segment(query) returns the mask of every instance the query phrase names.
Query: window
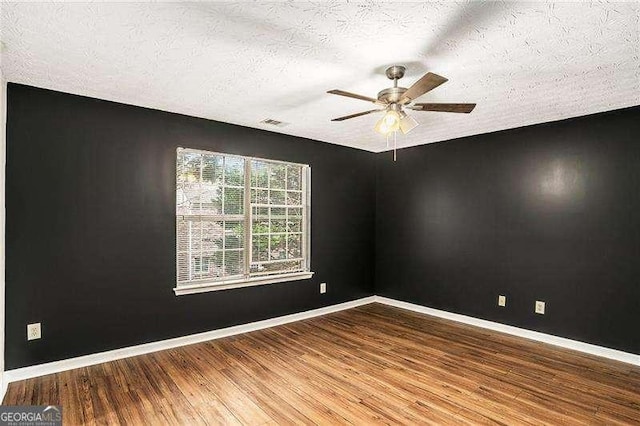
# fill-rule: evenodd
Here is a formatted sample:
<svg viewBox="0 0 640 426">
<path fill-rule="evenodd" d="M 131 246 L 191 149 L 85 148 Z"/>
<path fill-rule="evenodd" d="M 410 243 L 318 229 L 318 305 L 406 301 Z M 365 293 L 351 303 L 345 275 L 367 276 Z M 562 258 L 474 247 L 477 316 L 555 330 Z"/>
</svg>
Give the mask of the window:
<svg viewBox="0 0 640 426">
<path fill-rule="evenodd" d="M 183 294 L 310 278 L 309 261 L 310 256 L 309 241 L 310 167 L 305 165 L 179 148 L 177 154 L 176 209 L 177 251 L 177 279 L 176 294 Z"/>
</svg>

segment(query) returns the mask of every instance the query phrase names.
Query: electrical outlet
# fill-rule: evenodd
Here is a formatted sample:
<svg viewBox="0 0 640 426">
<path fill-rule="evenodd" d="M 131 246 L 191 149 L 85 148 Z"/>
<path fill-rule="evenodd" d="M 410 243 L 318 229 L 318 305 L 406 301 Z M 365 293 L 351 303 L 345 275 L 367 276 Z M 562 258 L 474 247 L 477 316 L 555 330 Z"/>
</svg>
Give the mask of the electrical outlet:
<svg viewBox="0 0 640 426">
<path fill-rule="evenodd" d="M 498 306 L 505 307 L 506 305 L 506 296 L 502 295 L 499 295 L 498 298 Z"/>
<path fill-rule="evenodd" d="M 535 304 L 535 313 L 540 314 L 545 314 L 545 302 L 541 301 L 536 301 Z"/>
<path fill-rule="evenodd" d="M 40 339 L 41 337 L 41 323 L 35 323 L 31 324 L 27 324 L 27 340 L 31 340 Z"/>
<path fill-rule="evenodd" d="M 327 289 L 326 291 L 326 283 L 320 283 L 320 293 L 322 294 L 326 293 Z"/>
</svg>

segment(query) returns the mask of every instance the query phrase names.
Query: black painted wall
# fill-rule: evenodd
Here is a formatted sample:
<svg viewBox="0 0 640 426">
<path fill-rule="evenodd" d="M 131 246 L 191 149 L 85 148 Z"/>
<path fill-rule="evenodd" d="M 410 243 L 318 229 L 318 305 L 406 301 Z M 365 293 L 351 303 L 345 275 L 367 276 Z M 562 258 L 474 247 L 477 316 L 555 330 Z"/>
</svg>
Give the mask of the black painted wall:
<svg viewBox="0 0 640 426">
<path fill-rule="evenodd" d="M 640 107 L 400 150 L 396 164 L 389 153 L 374 154 L 300 138 L 14 84 L 8 84 L 6 274 L 6 369 L 11 369 L 259 320 L 376 294 L 640 354 L 640 143 Z M 180 146 L 305 163 L 312 165 L 312 269 L 317 274 L 310 280 L 175 297 L 175 149 Z M 25 325 L 31 322 L 43 322 L 43 339 L 27 343 Z M 535 300 L 545 300 L 548 312 L 543 316 L 532 313 Z M 497 308 L 498 293 L 508 296 L 507 308 Z M 328 282 L 328 294 L 319 295 L 319 282 Z"/>
<path fill-rule="evenodd" d="M 11 369 L 244 323 L 347 301 L 372 294 L 374 279 L 374 154 L 300 138 L 9 83 L 8 88 L 6 226 L 6 369 Z M 309 280 L 175 297 L 175 156 L 179 146 L 311 164 L 312 170 L 312 269 L 316 274 Z M 42 322 L 42 340 L 26 342 L 26 323 Z M 319 282 L 328 282 L 328 293 L 319 295 Z"/>
<path fill-rule="evenodd" d="M 640 354 L 640 107 L 626 109 L 400 150 L 395 164 L 388 153 L 377 156 L 376 203 L 376 294 L 444 310 L 499 322 Z M 546 301 L 546 315 L 534 314 L 534 300 Z M 496 306 L 499 293 L 508 296 L 506 309 Z"/>
</svg>

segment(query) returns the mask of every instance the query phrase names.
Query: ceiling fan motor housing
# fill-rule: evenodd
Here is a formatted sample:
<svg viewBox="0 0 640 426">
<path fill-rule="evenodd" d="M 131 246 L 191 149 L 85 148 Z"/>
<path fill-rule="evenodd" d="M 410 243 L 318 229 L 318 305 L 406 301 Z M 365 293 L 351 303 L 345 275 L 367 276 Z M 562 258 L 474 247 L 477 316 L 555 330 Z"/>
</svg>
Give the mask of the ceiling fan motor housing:
<svg viewBox="0 0 640 426">
<path fill-rule="evenodd" d="M 401 87 L 392 87 L 383 90 L 378 93 L 377 97 L 379 101 L 385 102 L 391 104 L 400 102 L 404 93 L 409 89 Z"/>
</svg>

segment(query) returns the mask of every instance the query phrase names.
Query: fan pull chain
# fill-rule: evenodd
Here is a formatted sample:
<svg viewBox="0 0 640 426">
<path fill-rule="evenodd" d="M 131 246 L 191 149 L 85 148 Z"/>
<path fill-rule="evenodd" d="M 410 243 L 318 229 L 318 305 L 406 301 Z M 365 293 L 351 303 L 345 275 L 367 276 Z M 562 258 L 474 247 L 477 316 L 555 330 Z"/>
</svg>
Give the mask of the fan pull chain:
<svg viewBox="0 0 640 426">
<path fill-rule="evenodd" d="M 394 148 L 393 146 L 394 154 L 394 162 L 395 162 L 397 158 L 396 154 L 397 146 L 397 131 L 395 131 L 393 132 L 394 138 Z"/>
</svg>

